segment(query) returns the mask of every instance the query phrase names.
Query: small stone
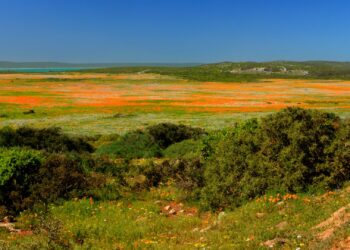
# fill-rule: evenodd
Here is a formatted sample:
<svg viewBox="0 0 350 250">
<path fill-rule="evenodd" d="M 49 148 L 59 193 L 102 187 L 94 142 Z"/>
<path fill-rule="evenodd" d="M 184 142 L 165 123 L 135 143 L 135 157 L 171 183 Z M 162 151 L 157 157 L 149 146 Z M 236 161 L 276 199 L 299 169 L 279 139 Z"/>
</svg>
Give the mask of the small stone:
<svg viewBox="0 0 350 250">
<path fill-rule="evenodd" d="M 3 222 L 6 223 L 10 223 L 11 221 L 9 217 L 7 215 L 5 218 L 4 216 Z"/>
<path fill-rule="evenodd" d="M 281 230 L 285 229 L 288 225 L 288 222 L 284 221 L 283 221 L 278 224 L 276 226 L 277 229 Z"/>
<path fill-rule="evenodd" d="M 168 211 L 171 207 L 172 206 L 168 205 L 164 207 L 164 210 Z"/>
<path fill-rule="evenodd" d="M 211 229 L 211 226 L 209 226 L 205 228 L 200 230 L 201 233 L 203 233 Z"/>
<path fill-rule="evenodd" d="M 170 215 L 172 215 L 176 214 L 176 210 L 175 209 L 171 209 L 169 212 Z"/>
<path fill-rule="evenodd" d="M 226 215 L 226 213 L 224 212 L 220 212 L 218 216 L 218 222 L 222 221 L 222 220 Z"/>
<path fill-rule="evenodd" d="M 280 238 L 276 238 L 272 240 L 269 240 L 263 243 L 263 245 L 265 245 L 267 247 L 272 248 L 276 246 L 277 245 L 283 245 L 287 243 L 288 241 L 288 240 Z"/>
<path fill-rule="evenodd" d="M 265 213 L 256 213 L 256 217 L 259 218 L 263 218 L 265 215 Z"/>
</svg>

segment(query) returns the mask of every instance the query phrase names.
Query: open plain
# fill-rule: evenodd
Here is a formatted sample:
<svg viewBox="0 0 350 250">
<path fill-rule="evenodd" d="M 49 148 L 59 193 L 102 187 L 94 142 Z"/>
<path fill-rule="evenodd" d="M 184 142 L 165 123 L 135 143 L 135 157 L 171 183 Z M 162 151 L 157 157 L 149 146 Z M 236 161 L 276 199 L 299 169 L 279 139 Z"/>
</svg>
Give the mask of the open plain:
<svg viewBox="0 0 350 250">
<path fill-rule="evenodd" d="M 206 82 L 186 80 L 170 76 L 142 73 L 124 74 L 82 73 L 56 73 L 38 74 L 22 73 L 0 74 L 0 125 L 32 125 L 37 127 L 60 126 L 67 132 L 71 133 L 104 134 L 113 132 L 121 133 L 134 128 L 141 128 L 146 125 L 167 121 L 171 121 L 213 129 L 219 129 L 232 125 L 232 122 L 263 115 L 289 106 L 318 109 L 334 112 L 343 117 L 347 117 L 350 110 L 350 81 L 336 80 L 269 79 L 243 83 L 239 82 Z M 34 109 L 34 113 L 27 112 Z"/>
</svg>

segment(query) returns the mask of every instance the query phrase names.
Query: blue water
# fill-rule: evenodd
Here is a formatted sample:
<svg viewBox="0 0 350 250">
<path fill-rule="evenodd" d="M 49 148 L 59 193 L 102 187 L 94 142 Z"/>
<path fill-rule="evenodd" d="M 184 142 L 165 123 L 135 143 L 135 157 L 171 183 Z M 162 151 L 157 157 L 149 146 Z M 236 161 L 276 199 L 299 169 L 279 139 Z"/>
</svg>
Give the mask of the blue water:
<svg viewBox="0 0 350 250">
<path fill-rule="evenodd" d="M 15 72 L 34 73 L 40 73 L 57 72 L 61 72 L 74 71 L 86 69 L 88 68 L 0 68 L 0 72 Z"/>
</svg>

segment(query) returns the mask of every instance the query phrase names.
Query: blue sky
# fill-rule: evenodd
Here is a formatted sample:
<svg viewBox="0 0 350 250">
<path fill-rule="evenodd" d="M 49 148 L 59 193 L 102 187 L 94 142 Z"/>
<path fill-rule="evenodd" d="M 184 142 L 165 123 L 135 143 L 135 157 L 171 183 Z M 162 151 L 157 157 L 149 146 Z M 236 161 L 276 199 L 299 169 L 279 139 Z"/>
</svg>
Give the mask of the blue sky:
<svg viewBox="0 0 350 250">
<path fill-rule="evenodd" d="M 346 0 L 0 0 L 0 60 L 21 61 L 101 62 L 207 62 L 230 61 L 302 60 L 331 60 L 350 61 L 350 1 Z"/>
</svg>

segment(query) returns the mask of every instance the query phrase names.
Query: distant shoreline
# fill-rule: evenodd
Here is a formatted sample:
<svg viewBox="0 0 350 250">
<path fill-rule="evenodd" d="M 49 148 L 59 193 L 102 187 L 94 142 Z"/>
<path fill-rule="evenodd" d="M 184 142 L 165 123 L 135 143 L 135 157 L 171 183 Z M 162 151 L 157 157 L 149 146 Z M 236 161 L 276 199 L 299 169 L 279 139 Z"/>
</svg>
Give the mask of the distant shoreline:
<svg viewBox="0 0 350 250">
<path fill-rule="evenodd" d="M 87 69 L 94 69 L 91 67 L 87 68 L 0 68 L 0 72 L 3 73 L 9 72 L 10 73 L 16 72 L 21 73 L 39 73 L 58 72 L 62 72 L 73 71 L 77 71 Z"/>
</svg>

